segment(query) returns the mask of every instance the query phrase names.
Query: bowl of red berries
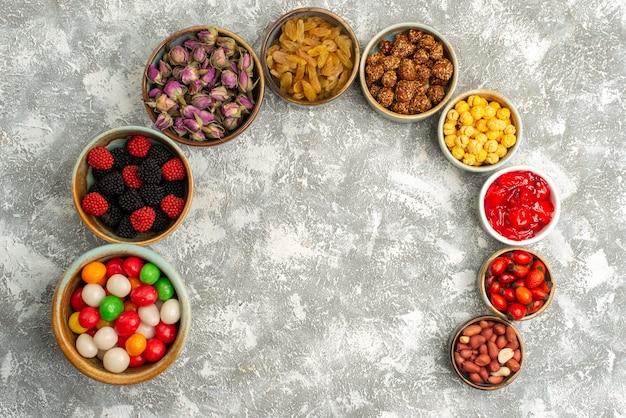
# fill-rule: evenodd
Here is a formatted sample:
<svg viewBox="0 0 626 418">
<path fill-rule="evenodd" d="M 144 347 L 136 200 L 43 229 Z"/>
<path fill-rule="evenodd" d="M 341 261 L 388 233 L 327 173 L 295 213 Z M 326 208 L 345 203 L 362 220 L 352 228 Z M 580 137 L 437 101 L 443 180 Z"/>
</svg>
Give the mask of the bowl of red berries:
<svg viewBox="0 0 626 418">
<path fill-rule="evenodd" d="M 176 143 L 159 131 L 142 127 L 128 126 L 109 130 L 97 136 L 82 151 L 73 171 L 72 190 L 74 204 L 80 218 L 90 230 L 102 239 L 111 243 L 130 243 L 138 245 L 148 245 L 163 239 L 175 231 L 183 221 L 191 205 L 193 193 L 193 181 L 191 169 L 186 157 Z"/>
<path fill-rule="evenodd" d="M 486 259 L 481 268 L 478 277 L 478 287 L 483 300 L 487 306 L 492 312 L 500 317 L 515 321 L 530 320 L 542 314 L 552 302 L 555 292 L 555 286 L 553 274 L 546 259 L 536 252 L 522 247 L 507 247 L 496 252 Z"/>
<path fill-rule="evenodd" d="M 79 257 L 68 267 L 57 284 L 52 301 L 51 314 L 53 333 L 61 351 L 73 366 L 87 376 L 100 382 L 117 385 L 127 385 L 140 383 L 156 377 L 172 365 L 183 349 L 191 321 L 191 311 L 185 286 L 180 274 L 164 258 L 147 248 L 131 244 L 109 244 L 89 250 Z"/>
<path fill-rule="evenodd" d="M 556 185 L 546 173 L 534 167 L 522 165 L 517 165 L 505 168 L 494 173 L 486 180 L 479 193 L 478 204 L 480 220 L 483 227 L 493 238 L 509 246 L 526 246 L 537 242 L 548 236 L 556 227 L 560 214 L 561 204 Z"/>
</svg>

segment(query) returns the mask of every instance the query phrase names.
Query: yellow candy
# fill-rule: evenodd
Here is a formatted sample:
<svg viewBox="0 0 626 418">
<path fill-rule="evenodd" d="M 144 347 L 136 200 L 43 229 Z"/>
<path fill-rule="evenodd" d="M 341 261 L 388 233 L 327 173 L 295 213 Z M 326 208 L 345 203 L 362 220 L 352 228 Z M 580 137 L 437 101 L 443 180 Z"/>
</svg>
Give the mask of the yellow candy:
<svg viewBox="0 0 626 418">
<path fill-rule="evenodd" d="M 69 327 L 74 333 L 79 334 L 85 333 L 88 329 L 81 326 L 78 319 L 79 317 L 79 312 L 75 312 L 70 315 L 70 316 L 68 320 L 68 325 Z"/>
</svg>

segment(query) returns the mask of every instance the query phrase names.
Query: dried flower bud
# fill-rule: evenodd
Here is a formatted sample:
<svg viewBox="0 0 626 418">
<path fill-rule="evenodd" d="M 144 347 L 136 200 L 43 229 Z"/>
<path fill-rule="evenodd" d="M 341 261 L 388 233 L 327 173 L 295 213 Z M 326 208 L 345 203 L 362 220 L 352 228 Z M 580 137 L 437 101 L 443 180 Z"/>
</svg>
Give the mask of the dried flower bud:
<svg viewBox="0 0 626 418">
<path fill-rule="evenodd" d="M 162 130 L 166 129 L 172 126 L 173 124 L 173 120 L 170 114 L 166 112 L 161 112 L 157 117 L 154 123 L 156 128 Z"/>
<path fill-rule="evenodd" d="M 238 66 L 239 71 L 245 71 L 249 73 L 253 70 L 254 64 L 254 62 L 250 54 L 246 52 L 241 55 L 239 59 Z"/>
<path fill-rule="evenodd" d="M 216 123 L 212 123 L 207 126 L 203 127 L 201 130 L 209 137 L 218 139 L 223 138 L 225 130 L 224 127 Z"/>
<path fill-rule="evenodd" d="M 194 38 L 187 38 L 183 43 L 183 44 L 188 50 L 192 50 L 198 46 L 199 44 L 198 40 Z"/>
<path fill-rule="evenodd" d="M 180 74 L 180 81 L 185 84 L 189 84 L 193 81 L 198 80 L 199 78 L 198 68 L 192 65 L 188 65 L 188 66 L 184 68 L 182 72 Z"/>
<path fill-rule="evenodd" d="M 184 119 L 181 117 L 175 117 L 173 123 L 172 128 L 177 134 L 181 136 L 186 135 L 187 131 L 184 126 Z"/>
<path fill-rule="evenodd" d="M 190 132 L 199 132 L 202 126 L 195 118 L 186 118 L 184 119 L 183 120 L 183 124 L 186 129 Z"/>
<path fill-rule="evenodd" d="M 181 113 L 184 118 L 189 119 L 194 118 L 197 113 L 199 113 L 200 109 L 192 105 L 186 105 L 181 107 Z"/>
<path fill-rule="evenodd" d="M 205 49 L 202 45 L 197 45 L 193 48 L 192 53 L 192 60 L 198 63 L 202 63 L 206 60 L 207 56 L 207 53 Z"/>
<path fill-rule="evenodd" d="M 232 56 L 235 52 L 236 48 L 236 42 L 233 38 L 224 36 L 218 36 L 216 42 L 218 46 L 219 47 L 225 50 L 225 54 L 228 56 Z"/>
<path fill-rule="evenodd" d="M 238 87 L 240 92 L 244 93 L 251 92 L 254 88 L 256 85 L 258 81 L 257 79 L 257 82 L 252 82 L 252 78 L 251 77 L 247 72 L 244 71 L 239 74 Z"/>
<path fill-rule="evenodd" d="M 203 131 L 200 131 L 196 132 L 190 132 L 189 134 L 189 138 L 194 141 L 203 142 L 201 141 L 206 141 L 206 136 Z"/>
<path fill-rule="evenodd" d="M 171 67 L 168 63 L 163 60 L 160 60 L 158 64 L 159 64 L 159 70 L 161 74 L 161 77 L 164 78 L 169 77 L 172 71 Z"/>
<path fill-rule="evenodd" d="M 167 82 L 163 89 L 164 93 L 170 98 L 176 100 L 183 99 L 184 96 L 187 90 L 187 88 L 183 86 L 176 80 L 172 80 Z"/>
<path fill-rule="evenodd" d="M 208 89 L 212 89 L 216 85 L 217 71 L 214 67 L 209 67 L 211 68 L 208 68 L 206 73 L 202 75 L 200 79 L 205 85 Z"/>
<path fill-rule="evenodd" d="M 171 65 L 186 65 L 189 61 L 189 54 L 187 50 L 181 46 L 177 45 L 172 48 L 169 53 L 169 61 Z"/>
<path fill-rule="evenodd" d="M 148 97 L 153 98 L 155 98 L 162 94 L 163 94 L 163 92 L 161 88 L 155 87 L 156 88 L 152 88 L 148 93 Z"/>
<path fill-rule="evenodd" d="M 221 74 L 221 84 L 227 88 L 232 89 L 236 87 L 237 85 L 237 76 L 233 71 L 229 70 L 224 70 Z"/>
<path fill-rule="evenodd" d="M 216 42 L 218 36 L 218 32 L 216 28 L 212 27 L 210 27 L 205 30 L 202 30 L 197 33 L 197 37 L 200 41 L 201 42 L 210 45 L 214 45 Z"/>
<path fill-rule="evenodd" d="M 155 109 L 159 112 L 168 112 L 177 108 L 179 104 L 175 100 L 171 99 L 167 94 L 162 94 L 157 97 L 155 104 Z"/>
<path fill-rule="evenodd" d="M 232 131 L 239 127 L 240 121 L 242 119 L 235 117 L 230 117 L 232 118 L 228 118 L 224 119 L 223 124 L 225 128 L 231 131 Z"/>
<path fill-rule="evenodd" d="M 189 83 L 187 94 L 188 95 L 192 96 L 196 94 L 202 90 L 204 86 L 204 83 L 200 80 L 194 80 Z"/>
<path fill-rule="evenodd" d="M 190 104 L 199 109 L 205 109 L 209 107 L 214 101 L 210 96 L 204 93 L 197 93 L 191 97 Z"/>
<path fill-rule="evenodd" d="M 210 62 L 213 67 L 219 69 L 227 68 L 230 64 L 227 57 L 225 49 L 220 47 L 215 50 L 211 53 Z"/>
<path fill-rule="evenodd" d="M 251 110 L 254 108 L 254 104 L 252 100 L 245 95 L 241 94 L 236 98 L 236 103 L 237 103 L 241 106 L 247 110 Z"/>
<path fill-rule="evenodd" d="M 223 114 L 225 118 L 231 118 L 235 117 L 237 118 L 241 117 L 241 110 L 240 106 L 236 103 L 235 102 L 231 102 L 229 103 L 223 104 L 221 108 Z"/>
<path fill-rule="evenodd" d="M 216 120 L 216 118 L 214 114 L 206 110 L 200 110 L 195 116 L 196 120 L 204 126 L 208 125 Z"/>
<path fill-rule="evenodd" d="M 155 66 L 151 65 L 148 67 L 147 74 L 147 79 L 156 84 L 162 85 L 162 76 L 160 71 Z"/>
<path fill-rule="evenodd" d="M 219 86 L 214 88 L 210 91 L 209 96 L 213 99 L 218 102 L 223 102 L 227 100 L 230 96 L 225 86 Z"/>
</svg>

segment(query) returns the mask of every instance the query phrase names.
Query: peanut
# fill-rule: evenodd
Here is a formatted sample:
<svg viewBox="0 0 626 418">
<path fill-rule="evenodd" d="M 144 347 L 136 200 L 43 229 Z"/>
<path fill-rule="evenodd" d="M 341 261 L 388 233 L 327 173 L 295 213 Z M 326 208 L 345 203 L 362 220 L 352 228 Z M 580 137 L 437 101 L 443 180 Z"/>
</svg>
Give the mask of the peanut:
<svg viewBox="0 0 626 418">
<path fill-rule="evenodd" d="M 506 326 L 506 330 L 505 333 L 507 341 L 510 342 L 517 341 L 517 336 L 514 329 L 512 327 L 508 326 Z"/>
<path fill-rule="evenodd" d="M 490 377 L 489 375 L 488 382 L 495 385 L 496 385 L 500 383 L 504 380 L 504 378 L 503 376 L 499 376 L 491 375 Z"/>
<path fill-rule="evenodd" d="M 467 372 L 468 373 L 477 373 L 480 371 L 480 367 L 473 362 L 471 361 L 465 361 L 463 364 L 463 371 Z"/>
<path fill-rule="evenodd" d="M 512 358 L 505 363 L 505 364 L 512 372 L 516 372 L 520 370 L 521 366 L 519 362 Z"/>
<path fill-rule="evenodd" d="M 475 349 L 476 349 L 486 342 L 486 340 L 483 336 L 478 334 L 479 335 L 473 335 L 470 339 L 469 346 Z"/>
<path fill-rule="evenodd" d="M 480 325 L 476 324 L 472 324 L 465 328 L 462 333 L 464 336 L 471 337 L 480 334 L 483 329 Z"/>
<path fill-rule="evenodd" d="M 497 356 L 498 362 L 504 364 L 514 356 L 514 350 L 510 348 L 506 347 L 501 350 L 500 351 Z"/>
<path fill-rule="evenodd" d="M 491 363 L 491 359 L 489 355 L 487 354 L 479 354 L 474 361 L 475 364 L 482 367 L 485 366 L 486 366 Z"/>
<path fill-rule="evenodd" d="M 494 376 L 502 376 L 506 377 L 510 375 L 512 370 L 505 366 L 501 366 L 496 372 L 492 372 L 491 375 Z"/>
<path fill-rule="evenodd" d="M 496 360 L 498 358 L 499 350 L 495 342 L 488 341 L 487 343 L 487 347 L 489 356 L 492 360 Z"/>
<path fill-rule="evenodd" d="M 459 337 L 459 342 L 464 344 L 468 344 L 470 339 L 470 337 L 464 335 Z"/>
</svg>

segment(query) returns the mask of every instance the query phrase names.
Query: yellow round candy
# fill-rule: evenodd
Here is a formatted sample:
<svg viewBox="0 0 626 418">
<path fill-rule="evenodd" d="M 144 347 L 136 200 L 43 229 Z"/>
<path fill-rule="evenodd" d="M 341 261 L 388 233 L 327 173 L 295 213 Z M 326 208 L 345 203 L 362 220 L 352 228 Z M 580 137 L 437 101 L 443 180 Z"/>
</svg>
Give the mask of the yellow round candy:
<svg viewBox="0 0 626 418">
<path fill-rule="evenodd" d="M 79 317 L 79 312 L 75 312 L 70 315 L 70 316 L 68 320 L 68 325 L 71 330 L 75 333 L 77 334 L 81 334 L 85 333 L 88 329 L 81 326 L 78 319 Z"/>
</svg>

